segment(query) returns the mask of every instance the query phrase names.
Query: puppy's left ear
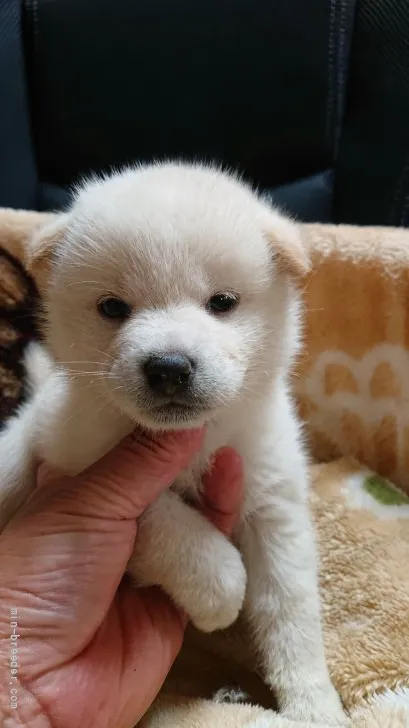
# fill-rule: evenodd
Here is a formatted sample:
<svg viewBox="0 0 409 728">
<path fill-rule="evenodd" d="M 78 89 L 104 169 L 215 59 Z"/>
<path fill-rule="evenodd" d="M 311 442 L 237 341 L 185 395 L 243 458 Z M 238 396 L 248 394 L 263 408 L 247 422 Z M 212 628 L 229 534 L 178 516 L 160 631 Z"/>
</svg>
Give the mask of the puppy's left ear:
<svg viewBox="0 0 409 728">
<path fill-rule="evenodd" d="M 37 229 L 27 245 L 25 264 L 26 269 L 34 279 L 41 292 L 47 286 L 51 268 L 53 256 L 56 246 L 63 238 L 66 228 L 68 220 L 68 214 L 56 214 L 47 224 Z"/>
<path fill-rule="evenodd" d="M 307 240 L 303 239 L 301 224 L 296 223 L 277 212 L 273 211 L 270 217 L 269 223 L 265 229 L 265 235 L 271 246 L 274 261 L 280 270 L 297 280 L 305 276 L 311 270 L 311 262 Z"/>
</svg>

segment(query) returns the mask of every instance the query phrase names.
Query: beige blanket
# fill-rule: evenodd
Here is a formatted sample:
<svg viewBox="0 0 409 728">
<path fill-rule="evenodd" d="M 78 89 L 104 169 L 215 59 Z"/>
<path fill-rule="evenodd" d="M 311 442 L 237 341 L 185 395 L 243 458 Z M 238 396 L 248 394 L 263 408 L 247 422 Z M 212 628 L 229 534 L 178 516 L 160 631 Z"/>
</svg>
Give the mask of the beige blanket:
<svg viewBox="0 0 409 728">
<path fill-rule="evenodd" d="M 328 659 L 333 678 L 351 715 L 352 728 L 409 728 L 409 498 L 392 485 L 393 480 L 409 493 L 409 322 L 409 230 L 306 225 L 303 230 L 314 261 L 313 271 L 305 282 L 304 294 L 306 307 L 305 347 L 294 376 L 294 385 L 315 459 L 322 462 L 312 467 L 311 501 L 319 537 L 321 553 L 321 581 Z M 273 702 L 257 672 L 244 624 L 239 623 L 229 632 L 207 636 L 188 630 L 184 648 L 155 704 L 139 725 L 143 728 L 314 728 L 310 725 L 284 720 L 272 710 Z M 34 226 L 43 223 L 42 215 L 0 211 L 0 245 L 23 261 L 26 242 Z M 245 702 L 219 702 L 224 697 L 233 697 Z"/>
<path fill-rule="evenodd" d="M 295 385 L 302 415 L 307 423 L 313 453 L 318 460 L 328 461 L 345 454 L 352 455 L 409 489 L 409 231 L 401 229 L 308 225 L 305 229 L 306 242 L 312 251 L 313 269 L 305 284 L 306 323 L 304 352 L 299 365 Z"/>
<path fill-rule="evenodd" d="M 311 500 L 319 536 L 322 566 L 321 579 L 328 660 L 334 681 L 351 713 L 353 728 L 408 728 L 409 718 L 409 498 L 396 491 L 391 484 L 360 465 L 356 460 L 346 458 L 327 464 L 313 466 Z M 209 698 L 221 688 L 235 685 L 247 693 L 252 701 L 266 707 L 271 706 L 271 697 L 255 673 L 244 626 L 238 625 L 226 634 L 200 635 L 192 630 L 188 635 L 184 649 L 163 690 L 163 696 L 140 724 L 141 728 L 265 728 L 312 728 L 312 724 L 295 723 L 281 718 L 275 713 L 246 705 L 217 704 L 196 699 L 198 695 Z M 194 696 L 191 700 L 184 701 L 185 696 Z"/>
</svg>

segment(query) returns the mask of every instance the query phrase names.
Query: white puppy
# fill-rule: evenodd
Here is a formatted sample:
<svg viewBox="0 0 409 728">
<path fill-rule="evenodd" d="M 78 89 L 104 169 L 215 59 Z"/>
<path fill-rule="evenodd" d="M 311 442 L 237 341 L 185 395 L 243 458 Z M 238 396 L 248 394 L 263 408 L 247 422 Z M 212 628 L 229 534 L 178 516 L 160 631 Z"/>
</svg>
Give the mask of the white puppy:
<svg viewBox="0 0 409 728">
<path fill-rule="evenodd" d="M 142 520 L 130 568 L 138 582 L 160 584 L 203 631 L 227 628 L 236 618 L 244 601 L 266 682 L 276 691 L 281 710 L 290 717 L 341 726 L 346 720 L 325 664 L 317 582 L 316 549 L 308 508 L 307 468 L 298 425 L 288 390 L 288 375 L 297 346 L 300 308 L 294 280 L 308 269 L 309 261 L 297 225 L 280 215 L 238 180 L 210 167 L 166 164 L 131 169 L 83 185 L 68 213 L 57 217 L 33 238 L 27 262 L 45 289 L 46 346 L 57 365 L 33 399 L 10 423 L 0 440 L 0 464 L 3 491 L 0 500 L 3 526 L 33 486 L 33 462 L 40 457 L 71 474 L 85 469 L 138 424 L 153 431 L 206 426 L 205 444 L 193 466 L 154 504 Z M 241 553 L 180 496 L 196 497 L 211 454 L 223 445 L 234 446 L 244 460 L 245 496 L 241 522 L 234 539 Z"/>
</svg>

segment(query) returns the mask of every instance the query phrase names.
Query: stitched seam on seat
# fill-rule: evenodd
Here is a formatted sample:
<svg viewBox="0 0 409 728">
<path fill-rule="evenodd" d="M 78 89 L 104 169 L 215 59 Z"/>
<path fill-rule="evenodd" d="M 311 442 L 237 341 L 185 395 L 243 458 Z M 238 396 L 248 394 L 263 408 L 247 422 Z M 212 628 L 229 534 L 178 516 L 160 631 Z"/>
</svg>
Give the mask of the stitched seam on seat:
<svg viewBox="0 0 409 728">
<path fill-rule="evenodd" d="M 397 221 L 398 214 L 398 210 L 401 202 L 405 185 L 405 179 L 407 176 L 409 169 L 409 154 L 407 154 L 401 172 L 398 177 L 391 205 L 389 220 L 390 225 L 402 224 L 403 214 L 403 210 L 399 220 Z"/>
<path fill-rule="evenodd" d="M 333 147 L 334 109 L 336 101 L 334 90 L 334 82 L 336 58 L 336 51 L 337 51 L 335 39 L 336 33 L 336 0 L 330 0 L 329 17 L 328 50 L 328 87 L 326 117 L 326 134 L 327 140 Z"/>
</svg>

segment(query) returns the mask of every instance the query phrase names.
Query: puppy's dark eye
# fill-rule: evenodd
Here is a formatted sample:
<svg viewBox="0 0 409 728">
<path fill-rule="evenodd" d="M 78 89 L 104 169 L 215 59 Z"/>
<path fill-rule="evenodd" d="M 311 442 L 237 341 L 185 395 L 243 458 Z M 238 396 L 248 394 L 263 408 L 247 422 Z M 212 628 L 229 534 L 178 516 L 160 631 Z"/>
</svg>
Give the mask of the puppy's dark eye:
<svg viewBox="0 0 409 728">
<path fill-rule="evenodd" d="M 227 292 L 225 293 L 218 293 L 211 297 L 208 302 L 206 308 L 212 313 L 221 315 L 222 314 L 227 313 L 237 306 L 239 302 L 239 297 L 233 293 Z"/>
<path fill-rule="evenodd" d="M 105 318 L 121 320 L 128 318 L 131 312 L 131 306 L 121 299 L 116 297 L 108 297 L 99 301 L 97 308 L 101 316 Z"/>
</svg>

